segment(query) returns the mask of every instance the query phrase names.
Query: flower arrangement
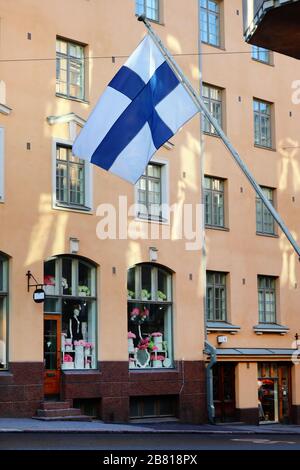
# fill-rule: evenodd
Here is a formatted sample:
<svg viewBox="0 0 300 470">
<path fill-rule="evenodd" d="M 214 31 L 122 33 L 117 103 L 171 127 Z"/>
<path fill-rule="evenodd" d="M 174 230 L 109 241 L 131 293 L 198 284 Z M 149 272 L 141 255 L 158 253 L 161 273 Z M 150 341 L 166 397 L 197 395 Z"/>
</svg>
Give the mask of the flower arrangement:
<svg viewBox="0 0 300 470">
<path fill-rule="evenodd" d="M 136 319 L 140 314 L 140 309 L 136 307 L 134 308 L 133 309 L 130 314 L 130 317 L 132 321 L 136 320 Z"/>
<path fill-rule="evenodd" d="M 161 355 L 151 354 L 151 360 L 154 360 L 161 361 L 161 362 L 165 360 L 165 357 Z"/>
<path fill-rule="evenodd" d="M 50 275 L 48 275 L 44 277 L 44 285 L 48 285 L 55 286 L 55 277 Z"/>
<path fill-rule="evenodd" d="M 128 289 L 127 294 L 128 299 L 133 299 L 135 295 L 135 293 L 133 291 L 129 290 Z"/>
<path fill-rule="evenodd" d="M 153 341 L 152 341 L 150 336 L 147 336 L 147 337 L 141 340 L 138 345 L 138 349 L 143 350 L 148 350 L 153 351 L 154 345 Z"/>
<path fill-rule="evenodd" d="M 146 320 L 149 316 L 149 309 L 148 309 L 144 307 L 144 309 L 140 311 L 139 317 L 140 315 L 140 321 L 142 321 Z"/>
<path fill-rule="evenodd" d="M 162 291 L 158 290 L 157 293 L 158 300 L 159 300 L 163 301 L 167 299 L 166 293 L 165 295 Z"/>
<path fill-rule="evenodd" d="M 136 339 L 136 336 L 133 332 L 129 331 L 128 334 L 128 339 Z"/>
<path fill-rule="evenodd" d="M 74 341 L 74 346 L 81 346 L 85 347 L 86 346 L 86 342 L 84 340 L 80 340 L 78 341 Z"/>
<path fill-rule="evenodd" d="M 85 347 L 89 349 L 93 349 L 94 348 L 94 344 L 89 342 L 86 342 L 85 345 Z"/>
<path fill-rule="evenodd" d="M 141 296 L 142 300 L 146 300 L 150 299 L 151 295 L 148 291 L 147 289 L 142 289 L 141 294 Z"/>
<path fill-rule="evenodd" d="M 81 296 L 90 296 L 91 293 L 89 287 L 84 285 L 79 285 L 78 288 L 78 295 Z"/>
<path fill-rule="evenodd" d="M 72 362 L 73 362 L 73 360 L 72 356 L 68 354 L 64 354 L 63 361 L 64 362 L 69 362 L 67 363 Z"/>
</svg>

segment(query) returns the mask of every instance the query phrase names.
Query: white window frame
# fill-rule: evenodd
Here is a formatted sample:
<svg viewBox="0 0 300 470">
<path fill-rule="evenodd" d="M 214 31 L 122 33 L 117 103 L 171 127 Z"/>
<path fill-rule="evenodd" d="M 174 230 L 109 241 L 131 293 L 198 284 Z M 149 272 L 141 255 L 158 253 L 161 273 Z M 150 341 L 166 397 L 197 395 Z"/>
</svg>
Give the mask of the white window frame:
<svg viewBox="0 0 300 470">
<path fill-rule="evenodd" d="M 4 163 L 4 128 L 2 127 L 0 127 L 0 203 L 4 203 L 5 194 L 4 191 L 4 170 L 5 172 Z"/>
<path fill-rule="evenodd" d="M 168 210 L 169 204 L 169 163 L 167 160 L 156 158 L 149 161 L 149 164 L 157 164 L 161 166 L 161 192 L 162 214 L 162 220 L 158 220 L 154 218 L 149 218 L 139 214 L 138 211 L 138 187 L 136 183 L 134 190 L 134 194 L 136 209 L 135 219 L 138 221 L 145 221 L 150 223 L 169 224 L 170 220 L 170 211 Z"/>
<path fill-rule="evenodd" d="M 145 14 L 146 18 L 150 21 L 157 23 L 161 23 L 161 1 L 163 0 L 156 0 L 157 4 L 157 8 L 155 8 L 155 10 L 157 13 L 157 17 L 155 18 L 151 18 L 147 16 L 147 0 L 142 0 L 144 5 L 143 10 L 143 14 Z M 142 13 L 140 13 L 138 11 L 137 0 L 135 0 L 135 14 L 138 15 Z"/>
<path fill-rule="evenodd" d="M 84 160 L 85 178 L 85 204 L 83 208 L 65 204 L 58 203 L 56 199 L 56 160 L 57 154 L 56 150 L 58 145 L 72 147 L 74 141 L 58 138 L 54 138 L 52 145 L 52 208 L 59 210 L 68 210 L 74 212 L 87 213 L 89 214 L 93 212 L 93 176 L 92 165 L 88 161 Z"/>
</svg>

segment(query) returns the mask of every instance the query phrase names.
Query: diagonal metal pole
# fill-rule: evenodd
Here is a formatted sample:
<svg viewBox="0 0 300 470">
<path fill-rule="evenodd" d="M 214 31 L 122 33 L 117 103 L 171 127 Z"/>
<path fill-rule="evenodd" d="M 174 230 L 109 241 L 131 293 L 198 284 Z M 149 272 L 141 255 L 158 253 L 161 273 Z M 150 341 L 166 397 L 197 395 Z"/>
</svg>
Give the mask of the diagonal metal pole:
<svg viewBox="0 0 300 470">
<path fill-rule="evenodd" d="M 137 20 L 144 22 L 149 34 L 164 56 L 165 56 L 166 60 L 199 109 L 213 126 L 234 159 L 264 204 L 270 212 L 277 223 L 287 238 L 294 249 L 300 260 L 300 248 L 279 214 L 274 207 L 265 196 L 261 188 L 256 181 L 247 166 L 242 160 L 240 156 L 231 143 L 223 131 L 216 119 L 210 113 L 201 97 L 197 94 L 192 85 L 184 74 L 160 39 L 158 35 L 155 33 L 145 15 L 140 15 Z"/>
</svg>

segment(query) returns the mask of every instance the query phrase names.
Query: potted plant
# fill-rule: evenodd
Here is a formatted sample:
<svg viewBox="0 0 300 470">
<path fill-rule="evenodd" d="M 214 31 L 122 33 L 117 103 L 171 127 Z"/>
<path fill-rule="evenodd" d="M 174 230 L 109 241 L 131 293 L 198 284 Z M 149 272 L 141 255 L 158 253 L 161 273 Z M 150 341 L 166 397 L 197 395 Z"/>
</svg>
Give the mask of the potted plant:
<svg viewBox="0 0 300 470">
<path fill-rule="evenodd" d="M 151 295 L 148 291 L 147 289 L 142 289 L 141 294 L 141 299 L 144 301 L 146 301 L 150 299 Z"/>
<path fill-rule="evenodd" d="M 153 339 L 153 341 L 155 345 L 160 347 L 161 349 L 162 345 L 162 340 L 163 336 L 161 332 L 155 332 L 151 334 L 151 335 Z"/>
<path fill-rule="evenodd" d="M 74 362 L 72 356 L 68 354 L 64 354 L 63 357 L 63 363 L 61 364 L 61 368 L 64 369 L 74 369 Z"/>
<path fill-rule="evenodd" d="M 129 290 L 127 292 L 127 296 L 129 300 L 134 299 L 135 295 L 135 293 L 133 291 Z"/>
<path fill-rule="evenodd" d="M 152 364 L 154 368 L 158 368 L 163 367 L 163 362 L 165 359 L 165 357 L 161 355 L 153 354 L 151 355 L 152 363 Z"/>
<path fill-rule="evenodd" d="M 158 290 L 157 292 L 157 296 L 159 301 L 165 301 L 167 298 L 166 293 L 165 295 L 162 291 Z"/>
<path fill-rule="evenodd" d="M 88 286 L 83 285 L 79 285 L 78 288 L 78 295 L 81 296 L 90 296 L 90 290 Z"/>
</svg>

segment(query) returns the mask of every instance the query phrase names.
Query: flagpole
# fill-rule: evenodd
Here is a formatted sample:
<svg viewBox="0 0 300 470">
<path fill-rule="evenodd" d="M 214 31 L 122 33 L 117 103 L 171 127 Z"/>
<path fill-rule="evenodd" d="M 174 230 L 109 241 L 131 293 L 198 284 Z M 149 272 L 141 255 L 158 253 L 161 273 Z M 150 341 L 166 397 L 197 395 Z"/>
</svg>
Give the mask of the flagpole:
<svg viewBox="0 0 300 470">
<path fill-rule="evenodd" d="M 144 23 L 151 37 L 164 56 L 176 75 L 195 103 L 201 113 L 202 112 L 215 129 L 217 133 L 248 180 L 264 204 L 270 212 L 294 249 L 300 260 L 300 248 L 279 214 L 267 198 L 249 170 L 247 166 L 242 160 L 239 154 L 235 149 L 225 134 L 217 121 L 211 114 L 207 108 L 201 96 L 198 95 L 189 81 L 181 69 L 172 57 L 170 53 L 164 45 L 158 35 L 155 33 L 145 15 L 140 15 L 137 20 Z"/>
</svg>

